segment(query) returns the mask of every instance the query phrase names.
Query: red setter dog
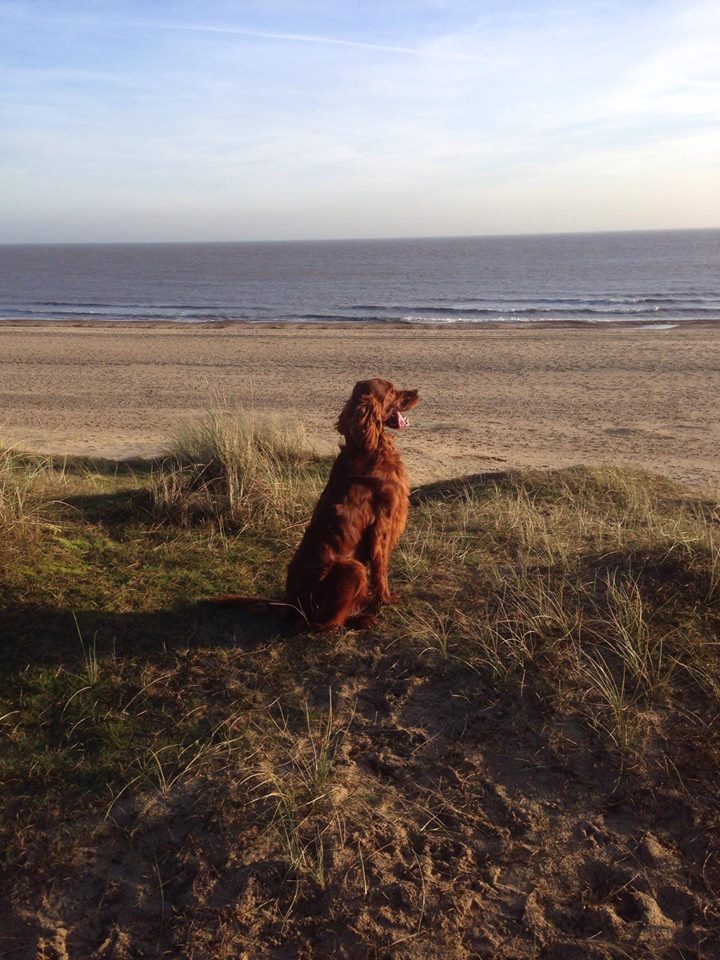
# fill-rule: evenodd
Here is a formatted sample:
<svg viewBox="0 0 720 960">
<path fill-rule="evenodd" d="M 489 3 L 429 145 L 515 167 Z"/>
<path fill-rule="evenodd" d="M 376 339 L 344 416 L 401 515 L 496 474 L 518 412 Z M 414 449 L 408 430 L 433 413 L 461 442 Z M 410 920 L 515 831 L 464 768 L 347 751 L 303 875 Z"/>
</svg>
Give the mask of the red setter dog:
<svg viewBox="0 0 720 960">
<path fill-rule="evenodd" d="M 409 503 L 408 477 L 402 460 L 387 429 L 402 430 L 408 425 L 404 414 L 419 402 L 418 390 L 400 390 L 387 380 L 377 378 L 358 382 L 338 418 L 337 428 L 345 440 L 301 542 L 287 570 L 285 603 L 265 601 L 231 595 L 216 598 L 217 602 L 238 606 L 257 612 L 282 609 L 298 611 L 310 626 L 320 629 L 370 625 L 381 606 L 395 599 L 388 584 L 388 568 L 391 555 L 406 525 Z"/>
</svg>

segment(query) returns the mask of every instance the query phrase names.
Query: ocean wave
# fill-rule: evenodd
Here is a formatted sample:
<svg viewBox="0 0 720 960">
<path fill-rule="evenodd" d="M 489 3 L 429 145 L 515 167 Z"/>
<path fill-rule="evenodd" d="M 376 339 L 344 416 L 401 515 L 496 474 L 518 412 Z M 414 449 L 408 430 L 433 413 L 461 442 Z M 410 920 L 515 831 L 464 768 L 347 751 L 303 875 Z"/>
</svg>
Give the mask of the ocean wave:
<svg viewBox="0 0 720 960">
<path fill-rule="evenodd" d="M 264 244 L 0 245 L 0 315 L 28 319 L 112 321 L 347 323 L 455 323 L 623 320 L 669 322 L 720 318 L 720 285 L 716 268 L 720 230 L 665 233 L 609 234 L 520 238 L 456 238 L 415 240 Z"/>
<path fill-rule="evenodd" d="M 415 303 L 396 302 L 343 305 L 335 303 L 326 311 L 288 310 L 245 304 L 211 304 L 122 303 L 57 300 L 39 300 L 24 304 L 8 302 L 0 303 L 0 317 L 19 319 L 95 320 L 145 322 L 212 323 L 233 322 L 344 323 L 350 322 L 381 323 L 517 323 L 574 321 L 578 322 L 661 321 L 681 321 L 685 319 L 720 319 L 720 298 L 639 296 L 613 299 L 604 297 L 546 298 L 489 299 L 480 304 L 477 300 L 466 301 Z"/>
</svg>

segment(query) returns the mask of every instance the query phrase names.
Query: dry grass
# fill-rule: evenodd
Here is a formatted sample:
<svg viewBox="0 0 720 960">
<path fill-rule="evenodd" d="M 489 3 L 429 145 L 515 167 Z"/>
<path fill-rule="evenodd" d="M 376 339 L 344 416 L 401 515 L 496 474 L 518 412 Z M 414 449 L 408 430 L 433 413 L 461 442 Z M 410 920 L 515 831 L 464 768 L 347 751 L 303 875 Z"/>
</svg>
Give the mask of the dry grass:
<svg viewBox="0 0 720 960">
<path fill-rule="evenodd" d="M 292 530 L 305 521 L 317 490 L 310 467 L 318 460 L 309 445 L 305 431 L 300 424 L 259 423 L 248 413 L 210 412 L 202 421 L 186 424 L 177 434 L 170 447 L 168 455 L 154 468 L 151 487 L 152 507 L 157 515 L 182 524 L 210 518 L 223 528 L 236 531 L 249 528 L 278 535 L 292 535 Z"/>
<path fill-rule="evenodd" d="M 714 501 L 688 498 L 676 484 L 642 473 L 609 468 L 575 469 L 552 474 L 529 470 L 496 480 L 452 484 L 434 498 L 418 503 L 415 530 L 405 540 L 398 571 L 423 598 L 397 615 L 405 638 L 413 639 L 424 653 L 432 651 L 477 670 L 496 684 L 515 686 L 563 704 L 583 704 L 580 714 L 624 751 L 639 744 L 656 719 L 652 711 L 661 705 L 682 712 L 690 691 L 707 721 L 720 708 L 716 629 L 720 526 Z"/>
<path fill-rule="evenodd" d="M 638 743 L 638 700 L 628 688 L 627 673 L 624 664 L 614 668 L 599 651 L 591 655 L 580 649 L 580 660 L 576 673 L 579 684 L 579 702 L 587 704 L 585 716 L 592 727 L 603 732 L 622 754 L 633 753 Z"/>
<path fill-rule="evenodd" d="M 261 762 L 248 778 L 251 788 L 251 802 L 264 808 L 263 816 L 269 835 L 269 849 L 279 840 L 289 867 L 294 876 L 309 875 L 322 889 L 326 882 L 328 835 L 344 835 L 344 817 L 341 809 L 347 798 L 347 791 L 334 782 L 334 773 L 347 726 L 338 724 L 334 714 L 331 694 L 327 711 L 312 719 L 307 701 L 304 705 L 305 731 L 299 734 L 290 725 L 279 701 L 268 707 L 270 723 L 252 757 Z"/>
<path fill-rule="evenodd" d="M 0 528 L 6 531 L 31 530 L 42 522 L 52 498 L 56 498 L 64 489 L 65 474 L 61 464 L 57 465 L 51 458 L 31 457 L 11 447 L 2 447 L 0 451 Z"/>
</svg>

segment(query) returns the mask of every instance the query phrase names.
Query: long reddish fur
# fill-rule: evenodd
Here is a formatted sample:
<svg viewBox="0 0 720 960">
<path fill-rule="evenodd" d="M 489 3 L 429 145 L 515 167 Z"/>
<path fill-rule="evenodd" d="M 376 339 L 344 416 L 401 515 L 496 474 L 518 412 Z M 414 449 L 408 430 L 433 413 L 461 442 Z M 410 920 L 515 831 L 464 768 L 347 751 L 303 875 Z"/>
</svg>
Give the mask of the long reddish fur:
<svg viewBox="0 0 720 960">
<path fill-rule="evenodd" d="M 309 626 L 320 629 L 343 627 L 352 621 L 361 625 L 371 622 L 381 606 L 394 600 L 388 581 L 389 560 L 406 525 L 409 503 L 409 486 L 406 470 L 391 435 L 383 427 L 394 411 L 407 411 L 419 401 L 417 390 L 399 390 L 388 381 L 377 378 L 358 382 L 337 421 L 337 429 L 345 439 L 301 542 L 288 567 L 284 602 L 231 594 L 215 597 L 215 602 L 244 609 L 249 612 L 300 616 Z"/>
</svg>

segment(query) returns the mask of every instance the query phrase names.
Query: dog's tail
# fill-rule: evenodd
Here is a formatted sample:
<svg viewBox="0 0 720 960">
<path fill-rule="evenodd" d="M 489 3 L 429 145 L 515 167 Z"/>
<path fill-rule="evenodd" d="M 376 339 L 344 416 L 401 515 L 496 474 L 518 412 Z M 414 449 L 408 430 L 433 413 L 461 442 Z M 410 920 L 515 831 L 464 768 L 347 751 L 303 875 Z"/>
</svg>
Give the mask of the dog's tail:
<svg viewBox="0 0 720 960">
<path fill-rule="evenodd" d="M 262 598 L 246 596 L 235 594 L 225 594 L 210 598 L 210 603 L 242 609 L 250 613 L 261 615 L 288 616 L 293 609 L 288 603 L 281 601 L 275 601 Z"/>
</svg>

